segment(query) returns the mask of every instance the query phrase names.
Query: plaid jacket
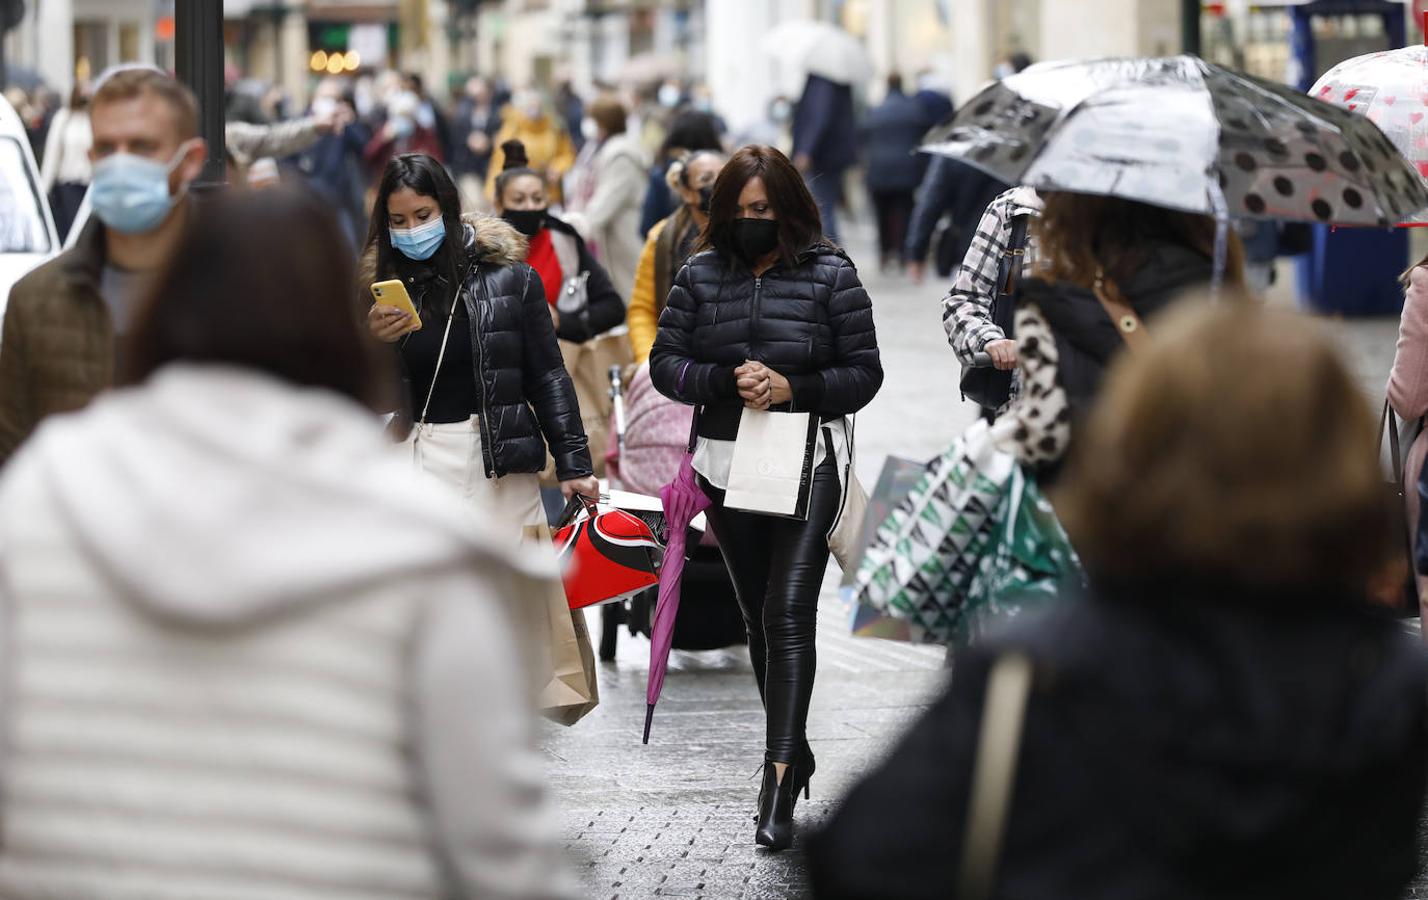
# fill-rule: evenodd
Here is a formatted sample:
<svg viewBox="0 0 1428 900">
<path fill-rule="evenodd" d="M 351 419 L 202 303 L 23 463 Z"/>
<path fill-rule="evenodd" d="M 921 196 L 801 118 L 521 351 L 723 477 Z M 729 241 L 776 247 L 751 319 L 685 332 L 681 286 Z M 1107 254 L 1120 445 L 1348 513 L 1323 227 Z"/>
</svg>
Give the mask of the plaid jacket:
<svg viewBox="0 0 1428 900">
<path fill-rule="evenodd" d="M 990 341 L 1004 339 L 1005 335 L 991 320 L 991 309 L 1000 261 L 1009 242 L 1013 218 L 1021 214 L 1039 215 L 1043 202 L 1032 188 L 1016 187 L 996 197 L 988 206 L 978 226 L 965 258 L 943 303 L 943 320 L 948 340 L 963 366 L 971 366 L 974 356 Z M 1023 276 L 1034 266 L 1035 241 L 1029 237 L 1023 262 Z"/>
</svg>

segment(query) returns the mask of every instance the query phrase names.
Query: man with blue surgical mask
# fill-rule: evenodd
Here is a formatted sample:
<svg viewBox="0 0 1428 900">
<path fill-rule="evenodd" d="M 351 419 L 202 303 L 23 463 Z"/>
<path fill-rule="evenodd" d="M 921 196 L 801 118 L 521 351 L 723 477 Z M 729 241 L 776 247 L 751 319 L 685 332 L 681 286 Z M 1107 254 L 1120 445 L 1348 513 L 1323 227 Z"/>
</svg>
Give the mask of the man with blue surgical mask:
<svg viewBox="0 0 1428 900">
<path fill-rule="evenodd" d="M 77 410 L 113 383 L 135 310 L 193 212 L 187 197 L 189 184 L 199 176 L 208 150 L 198 134 L 198 106 L 190 90 L 170 77 L 149 67 L 117 70 L 98 85 L 91 106 L 93 180 L 89 196 L 93 214 L 74 247 L 25 276 L 12 288 L 0 338 L 0 463 L 7 459 L 48 414 Z"/>
</svg>

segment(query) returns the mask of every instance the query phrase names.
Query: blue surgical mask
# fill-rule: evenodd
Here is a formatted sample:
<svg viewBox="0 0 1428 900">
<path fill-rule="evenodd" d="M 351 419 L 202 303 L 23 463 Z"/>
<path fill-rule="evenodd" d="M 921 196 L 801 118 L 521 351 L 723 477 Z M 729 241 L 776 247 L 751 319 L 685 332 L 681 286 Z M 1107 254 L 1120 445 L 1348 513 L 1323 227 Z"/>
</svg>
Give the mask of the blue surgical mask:
<svg viewBox="0 0 1428 900">
<path fill-rule="evenodd" d="M 431 258 L 441 246 L 446 236 L 445 220 L 441 218 L 436 218 L 409 229 L 389 229 L 392 246 L 410 259 L 421 261 Z"/>
<path fill-rule="evenodd" d="M 104 225 L 121 233 L 136 234 L 151 231 L 161 225 L 188 185 L 183 185 L 176 196 L 170 193 L 169 177 L 190 146 L 186 142 L 168 163 L 126 153 L 115 153 L 95 163 L 89 196 L 94 213 Z"/>
</svg>

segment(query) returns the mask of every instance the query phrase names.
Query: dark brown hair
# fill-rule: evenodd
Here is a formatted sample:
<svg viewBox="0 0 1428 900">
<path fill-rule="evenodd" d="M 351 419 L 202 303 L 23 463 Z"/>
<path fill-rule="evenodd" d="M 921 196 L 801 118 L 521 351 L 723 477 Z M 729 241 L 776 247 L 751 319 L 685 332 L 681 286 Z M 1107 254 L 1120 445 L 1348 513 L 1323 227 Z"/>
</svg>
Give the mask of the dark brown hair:
<svg viewBox="0 0 1428 900">
<path fill-rule="evenodd" d="M 1362 596 L 1388 563 L 1393 523 L 1385 502 L 1372 413 L 1347 367 L 1320 331 L 1300 315 L 1265 311 L 1254 303 L 1218 304 L 1190 301 L 1158 319 L 1147 349 L 1120 355 L 1098 404 L 1077 437 L 1069 467 L 1055 500 L 1057 512 L 1094 580 L 1138 588 L 1148 601 L 1178 585 L 1215 586 L 1239 600 L 1255 594 L 1264 598 Z"/>
<path fill-rule="evenodd" d="M 167 104 L 173 112 L 179 140 L 184 141 L 198 136 L 198 109 L 196 99 L 188 87 L 170 76 L 156 70 L 142 67 L 118 71 L 103 80 L 90 102 L 91 109 L 110 103 L 128 101 L 150 93 Z"/>
<path fill-rule="evenodd" d="M 231 191 L 207 200 L 189 225 L 142 307 L 127 347 L 124 383 L 137 384 L 168 363 L 180 361 L 232 365 L 267 373 L 297 385 L 330 389 L 375 409 L 390 407 L 391 370 L 352 309 L 354 261 L 329 204 L 308 193 L 279 188 L 260 192 Z"/>
<path fill-rule="evenodd" d="M 1050 191 L 1042 193 L 1046 207 L 1033 226 L 1037 241 L 1038 276 L 1091 288 L 1100 268 L 1116 287 L 1125 286 L 1147 260 L 1147 238 L 1172 240 L 1213 260 L 1216 228 L 1214 218 L 1114 197 Z M 1228 288 L 1238 289 L 1244 285 L 1244 253 L 1234 228 L 1229 229 L 1223 281 Z"/>
<path fill-rule="evenodd" d="M 430 156 L 418 152 L 393 156 L 384 171 L 373 204 L 365 248 L 366 254 L 376 254 L 375 279 L 382 280 L 397 277 L 396 264 L 401 252 L 392 247 L 389 218 L 390 195 L 405 187 L 420 196 L 430 197 L 436 201 L 445 225 L 446 237 L 431 262 L 446 279 L 448 290 L 440 296 L 433 295 L 436 307 L 445 315 L 454 301 L 464 265 L 464 230 L 461 218 L 461 202 L 458 189 L 443 165 Z M 371 285 L 359 285 L 364 290 Z"/>
<path fill-rule="evenodd" d="M 739 196 L 749 180 L 757 176 L 763 182 L 769 203 L 777 218 L 779 238 L 778 254 L 786 265 L 792 265 L 799 254 L 818 243 L 825 242 L 819 210 L 802 176 L 782 152 L 772 146 L 748 145 L 738 150 L 725 164 L 713 186 L 708 224 L 696 242 L 695 252 L 714 248 L 727 260 L 737 259 L 729 227 L 737 216 Z"/>
<path fill-rule="evenodd" d="M 593 100 L 588 109 L 588 114 L 608 137 L 625 133 L 627 129 L 628 114 L 626 108 L 617 98 L 607 95 L 602 95 Z"/>
</svg>

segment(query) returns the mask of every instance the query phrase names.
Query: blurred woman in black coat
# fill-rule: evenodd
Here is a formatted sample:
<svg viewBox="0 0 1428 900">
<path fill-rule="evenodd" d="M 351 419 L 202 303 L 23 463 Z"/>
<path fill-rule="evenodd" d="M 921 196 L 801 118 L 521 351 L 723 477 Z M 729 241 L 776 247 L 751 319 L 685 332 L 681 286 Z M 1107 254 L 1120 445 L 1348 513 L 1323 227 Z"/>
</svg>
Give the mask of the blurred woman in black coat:
<svg viewBox="0 0 1428 900">
<path fill-rule="evenodd" d="M 1418 864 L 1417 832 L 1425 786 L 1425 667 L 1422 652 L 1388 613 L 1368 598 L 1384 571 L 1393 525 L 1383 505 L 1372 415 L 1344 365 L 1310 323 L 1243 305 L 1198 306 L 1162 316 L 1152 343 L 1117 368 L 1080 436 L 1057 508 L 1093 582 L 1089 594 L 959 657 L 951 686 L 878 769 L 857 786 L 810 848 L 815 893 L 821 900 L 947 898 L 958 882 L 989 666 L 1010 650 L 1031 660 L 1032 682 L 993 897 L 1033 900 L 1344 898 L 1386 900 L 1401 898 Z"/>
</svg>

